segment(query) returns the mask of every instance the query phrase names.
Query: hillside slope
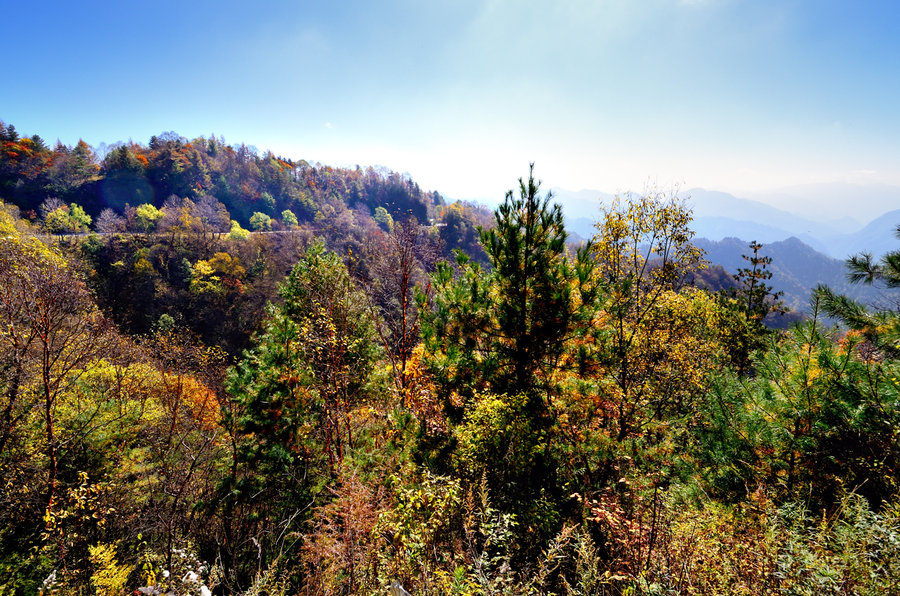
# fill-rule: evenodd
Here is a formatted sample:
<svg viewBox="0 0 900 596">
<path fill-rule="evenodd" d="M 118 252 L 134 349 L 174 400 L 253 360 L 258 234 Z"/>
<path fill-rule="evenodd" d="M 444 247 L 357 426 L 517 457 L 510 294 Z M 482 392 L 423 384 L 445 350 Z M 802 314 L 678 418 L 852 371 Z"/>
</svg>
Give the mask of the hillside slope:
<svg viewBox="0 0 900 596">
<path fill-rule="evenodd" d="M 773 274 L 770 283 L 775 291 L 784 292 L 783 300 L 791 309 L 808 311 L 810 292 L 819 284 L 825 284 L 839 292 L 867 303 L 883 302 L 887 297 L 880 289 L 867 286 L 850 284 L 847 279 L 844 260 L 836 259 L 817 251 L 797 238 L 791 237 L 786 240 L 773 242 L 764 245 L 761 255 L 773 258 L 769 269 Z M 741 257 L 750 252 L 748 242 L 731 237 L 716 241 L 700 238 L 695 240 L 696 244 L 705 250 L 710 263 L 721 265 L 730 273 L 747 266 L 747 261 Z"/>
</svg>

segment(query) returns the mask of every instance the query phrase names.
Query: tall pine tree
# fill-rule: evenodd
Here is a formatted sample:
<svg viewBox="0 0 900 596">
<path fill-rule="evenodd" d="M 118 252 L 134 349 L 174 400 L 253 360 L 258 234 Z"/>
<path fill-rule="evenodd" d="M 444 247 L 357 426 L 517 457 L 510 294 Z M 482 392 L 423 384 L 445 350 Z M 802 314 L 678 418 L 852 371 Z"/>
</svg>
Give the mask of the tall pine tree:
<svg viewBox="0 0 900 596">
<path fill-rule="evenodd" d="M 459 398 L 468 399 L 478 390 L 499 394 L 527 396 L 527 406 L 533 415 L 543 415 L 552 396 L 553 372 L 558 370 L 567 340 L 587 327 L 596 297 L 596 287 L 592 284 L 590 246 L 583 247 L 572 260 L 566 253 L 566 235 L 560 206 L 552 203 L 551 192 L 542 197 L 539 192 L 540 182 L 534 179 L 532 163 L 527 179 L 520 179 L 518 197 L 510 190 L 495 213 L 495 226 L 479 234 L 491 268 L 486 272 L 461 253 L 458 257 L 459 270 L 456 276 L 448 264 L 439 266 L 434 277 L 435 293 L 433 307 L 423 317 L 423 334 L 432 367 L 447 397 L 456 396 L 455 412 L 461 415 Z"/>
<path fill-rule="evenodd" d="M 434 273 L 434 304 L 421 315 L 426 361 L 430 365 L 449 425 L 445 436 L 422 435 L 418 453 L 438 468 L 448 468 L 474 484 L 482 482 L 499 509 L 522 519 L 518 531 L 524 544 L 537 544 L 533 536 L 550 536 L 559 530 L 557 512 L 546 504 L 566 498 L 560 479 L 560 451 L 554 448 L 563 381 L 569 376 L 561 374 L 578 363 L 577 347 L 592 343 L 576 341 L 577 336 L 594 332 L 591 323 L 598 291 L 588 245 L 573 259 L 567 254 L 561 207 L 552 203 L 550 192 L 542 197 L 532 168 L 527 179 L 520 179 L 518 197 L 511 190 L 495 213 L 495 226 L 479 234 L 491 269 L 484 270 L 459 252 L 457 274 L 445 263 Z M 530 557 L 525 546 L 518 556 Z"/>
</svg>

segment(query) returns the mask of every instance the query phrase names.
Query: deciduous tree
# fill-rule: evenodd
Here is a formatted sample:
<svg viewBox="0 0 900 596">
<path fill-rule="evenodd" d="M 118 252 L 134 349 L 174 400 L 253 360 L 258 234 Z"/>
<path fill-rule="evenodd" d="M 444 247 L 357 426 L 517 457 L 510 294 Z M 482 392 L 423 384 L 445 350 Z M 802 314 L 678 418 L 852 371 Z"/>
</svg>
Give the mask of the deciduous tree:
<svg viewBox="0 0 900 596">
<path fill-rule="evenodd" d="M 402 392 L 407 386 L 408 376 L 407 369 L 413 350 L 419 342 L 419 313 L 415 303 L 415 291 L 428 292 L 427 271 L 432 269 L 438 254 L 437 243 L 413 217 L 393 225 L 390 233 L 374 235 L 363 256 L 366 267 L 366 281 L 369 293 L 376 307 L 375 319 L 378 331 L 390 360 L 397 388 Z"/>
<path fill-rule="evenodd" d="M 0 239 L 0 340 L 3 345 L 2 367 L 4 384 L 3 427 L 0 431 L 0 453 L 15 431 L 15 423 L 20 420 L 24 409 L 41 407 L 44 426 L 44 448 L 47 461 L 46 504 L 51 507 L 56 494 L 59 442 L 56 431 L 56 406 L 58 398 L 81 375 L 88 364 L 109 348 L 106 339 L 110 330 L 108 323 L 95 307 L 84 285 L 75 275 L 65 260 L 56 252 L 32 238 L 22 238 L 8 222 Z"/>
<path fill-rule="evenodd" d="M 653 191 L 645 195 L 618 198 L 610 205 L 602 208 L 593 247 L 597 275 L 608 294 L 603 305 L 609 332 L 605 336 L 605 373 L 614 384 L 618 440 L 626 439 L 645 419 L 645 406 L 659 400 L 668 400 L 671 396 L 653 394 L 655 362 L 666 362 L 652 357 L 642 346 L 653 336 L 656 326 L 667 326 L 666 318 L 658 316 L 658 307 L 666 295 L 679 289 L 688 273 L 703 265 L 702 251 L 691 243 L 690 212 L 675 196 Z"/>
</svg>

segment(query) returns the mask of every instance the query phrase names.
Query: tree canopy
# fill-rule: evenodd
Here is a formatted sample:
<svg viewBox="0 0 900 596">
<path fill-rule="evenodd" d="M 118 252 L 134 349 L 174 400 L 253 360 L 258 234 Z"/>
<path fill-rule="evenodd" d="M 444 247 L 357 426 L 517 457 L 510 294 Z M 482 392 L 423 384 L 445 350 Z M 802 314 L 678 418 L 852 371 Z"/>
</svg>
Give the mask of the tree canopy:
<svg viewBox="0 0 900 596">
<path fill-rule="evenodd" d="M 694 284 L 706 262 L 692 239 L 690 210 L 671 192 L 630 193 L 598 205 L 596 235 L 586 243 L 569 242 L 561 209 L 529 169 L 494 211 L 422 191 L 409 177 L 373 168 L 343 169 L 284 159 L 212 138 L 185 139 L 171 132 L 99 153 L 84 143 L 52 148 L 4 124 L 0 126 L 0 194 L 12 200 L 0 208 L 0 593 L 381 594 L 722 594 L 892 593 L 899 575 L 900 369 L 896 305 L 864 305 L 821 286 L 811 298 L 811 316 L 786 331 L 766 328 L 766 315 L 780 306 L 767 283 L 770 260 L 754 242 L 729 291 L 712 291 Z M 882 285 L 889 299 L 897 286 L 893 252 L 879 262 L 862 254 L 848 263 L 853 280 Z"/>
</svg>

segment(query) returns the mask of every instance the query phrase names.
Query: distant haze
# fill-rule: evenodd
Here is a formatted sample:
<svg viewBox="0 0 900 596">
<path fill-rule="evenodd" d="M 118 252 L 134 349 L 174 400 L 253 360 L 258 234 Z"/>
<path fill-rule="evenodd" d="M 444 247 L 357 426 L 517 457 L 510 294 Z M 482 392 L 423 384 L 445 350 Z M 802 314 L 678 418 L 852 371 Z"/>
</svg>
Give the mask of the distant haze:
<svg viewBox="0 0 900 596">
<path fill-rule="evenodd" d="M 844 259 L 851 254 L 868 251 L 881 255 L 900 246 L 900 242 L 895 233 L 900 221 L 900 188 L 883 185 L 845 185 L 798 186 L 787 191 L 759 194 L 753 198 L 739 197 L 725 192 L 695 188 L 679 192 L 693 211 L 693 228 L 696 236 L 715 241 L 730 238 L 768 243 L 797 238 L 816 250 L 837 259 Z M 593 223 L 598 219 L 601 203 L 610 201 L 615 195 L 595 190 L 571 191 L 554 187 L 555 200 L 562 205 L 569 230 L 584 238 L 594 234 Z"/>
<path fill-rule="evenodd" d="M 824 222 L 850 218 L 862 225 L 888 211 L 900 209 L 900 187 L 882 184 L 858 184 L 834 182 L 835 183 L 797 186 L 765 192 L 746 193 L 745 196 L 798 214 L 802 214 L 811 219 Z"/>
</svg>

